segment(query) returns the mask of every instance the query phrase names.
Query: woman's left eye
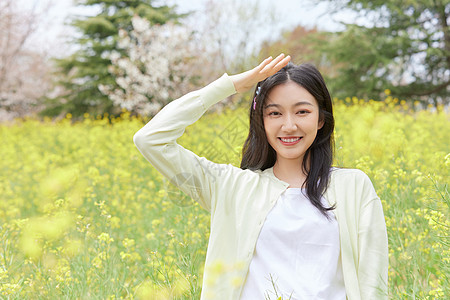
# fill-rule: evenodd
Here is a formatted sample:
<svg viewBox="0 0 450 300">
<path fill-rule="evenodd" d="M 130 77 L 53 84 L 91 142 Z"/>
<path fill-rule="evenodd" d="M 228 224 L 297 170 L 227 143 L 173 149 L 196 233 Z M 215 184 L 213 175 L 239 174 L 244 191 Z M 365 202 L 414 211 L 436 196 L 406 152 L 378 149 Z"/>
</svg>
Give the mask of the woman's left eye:
<svg viewBox="0 0 450 300">
<path fill-rule="evenodd" d="M 309 112 L 305 110 L 300 110 L 302 111 L 298 111 L 298 113 L 303 114 L 305 114 Z"/>
</svg>

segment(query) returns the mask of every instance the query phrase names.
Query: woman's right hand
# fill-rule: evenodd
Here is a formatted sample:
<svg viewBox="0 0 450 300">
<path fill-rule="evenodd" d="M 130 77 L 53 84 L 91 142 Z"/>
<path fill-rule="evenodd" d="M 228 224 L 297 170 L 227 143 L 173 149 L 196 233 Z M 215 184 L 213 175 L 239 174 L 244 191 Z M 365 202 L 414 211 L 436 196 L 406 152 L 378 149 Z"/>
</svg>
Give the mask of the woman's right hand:
<svg viewBox="0 0 450 300">
<path fill-rule="evenodd" d="M 287 65 L 291 58 L 289 55 L 285 57 L 286 56 L 282 53 L 274 59 L 271 57 L 267 58 L 256 67 L 252 69 L 242 73 L 230 76 L 230 78 L 233 82 L 235 89 L 238 93 L 244 92 L 250 89 L 259 82 L 274 74 Z"/>
</svg>

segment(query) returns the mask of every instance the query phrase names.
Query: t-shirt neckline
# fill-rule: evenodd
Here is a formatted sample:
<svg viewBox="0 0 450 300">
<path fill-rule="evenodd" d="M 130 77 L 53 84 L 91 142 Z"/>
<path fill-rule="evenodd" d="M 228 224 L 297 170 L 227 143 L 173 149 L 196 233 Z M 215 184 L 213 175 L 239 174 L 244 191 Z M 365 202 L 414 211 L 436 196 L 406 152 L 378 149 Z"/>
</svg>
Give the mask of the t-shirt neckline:
<svg viewBox="0 0 450 300">
<path fill-rule="evenodd" d="M 285 191 L 286 194 L 300 194 L 304 191 L 306 191 L 306 189 L 304 188 L 287 188 Z"/>
</svg>

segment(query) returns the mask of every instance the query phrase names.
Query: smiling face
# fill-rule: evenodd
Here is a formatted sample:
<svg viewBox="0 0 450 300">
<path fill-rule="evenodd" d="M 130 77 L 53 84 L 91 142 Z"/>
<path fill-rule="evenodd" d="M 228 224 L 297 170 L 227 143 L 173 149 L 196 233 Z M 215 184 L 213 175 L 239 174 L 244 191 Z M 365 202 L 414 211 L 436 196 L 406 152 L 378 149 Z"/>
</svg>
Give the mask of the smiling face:
<svg viewBox="0 0 450 300">
<path fill-rule="evenodd" d="M 305 153 L 315 140 L 318 130 L 324 125 L 319 119 L 319 107 L 315 98 L 304 88 L 298 84 L 292 81 L 288 82 L 275 86 L 268 95 L 263 108 L 263 118 L 264 126 L 268 142 L 276 152 L 276 159 L 279 164 L 281 159 L 284 162 L 298 163 L 301 167 Z"/>
</svg>

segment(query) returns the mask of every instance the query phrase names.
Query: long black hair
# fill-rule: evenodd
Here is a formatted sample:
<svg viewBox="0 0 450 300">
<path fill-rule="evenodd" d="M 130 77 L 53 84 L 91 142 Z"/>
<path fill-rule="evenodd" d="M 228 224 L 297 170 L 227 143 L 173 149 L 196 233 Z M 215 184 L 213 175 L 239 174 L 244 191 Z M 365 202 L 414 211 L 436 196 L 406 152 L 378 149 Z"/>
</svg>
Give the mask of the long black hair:
<svg viewBox="0 0 450 300">
<path fill-rule="evenodd" d="M 313 205 L 319 209 L 324 215 L 328 217 L 326 212 L 335 208 L 335 206 L 329 207 L 324 207 L 320 201 L 328 186 L 333 158 L 334 146 L 334 139 L 333 135 L 334 127 L 334 121 L 331 97 L 324 80 L 319 71 L 312 64 L 307 64 L 295 65 L 290 63 L 275 74 L 258 83 L 255 90 L 253 97 L 255 97 L 255 109 L 253 109 L 253 101 L 251 105 L 249 115 L 250 122 L 249 133 L 242 150 L 242 159 L 240 169 L 263 170 L 273 167 L 276 161 L 276 152 L 268 142 L 263 121 L 263 107 L 267 99 L 267 96 L 275 86 L 291 81 L 295 82 L 307 90 L 317 101 L 319 108 L 319 119 L 324 125 L 318 131 L 315 140 L 307 150 L 304 156 L 302 165 L 303 171 L 307 176 L 305 181 L 302 187 L 306 188 L 307 196 Z"/>
</svg>

